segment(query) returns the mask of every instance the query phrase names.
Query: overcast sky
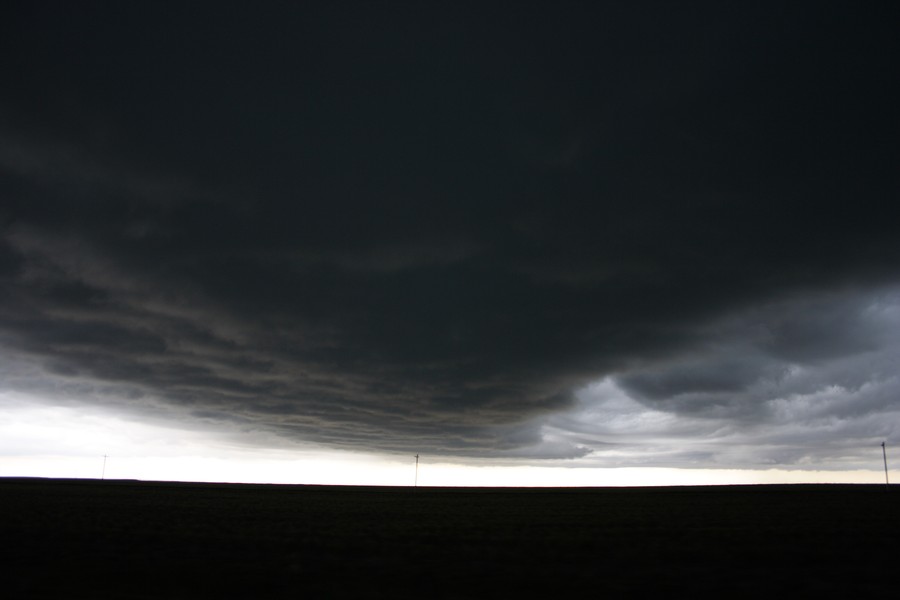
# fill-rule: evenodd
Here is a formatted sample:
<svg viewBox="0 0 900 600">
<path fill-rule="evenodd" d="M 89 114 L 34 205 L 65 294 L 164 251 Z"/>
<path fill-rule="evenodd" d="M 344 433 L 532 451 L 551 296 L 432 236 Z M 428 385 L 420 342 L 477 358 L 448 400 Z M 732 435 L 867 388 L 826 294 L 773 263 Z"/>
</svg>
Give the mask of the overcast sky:
<svg viewBox="0 0 900 600">
<path fill-rule="evenodd" d="M 50 406 L 96 411 L 135 423 L 166 424 L 284 450 L 305 445 L 333 451 L 511 464 L 752 469 L 879 469 L 881 441 L 900 441 L 900 225 L 898 204 L 898 13 L 891 3 L 393 2 L 210 3 L 29 1 L 3 4 L 0 27 L 0 401 L 7 412 Z"/>
</svg>

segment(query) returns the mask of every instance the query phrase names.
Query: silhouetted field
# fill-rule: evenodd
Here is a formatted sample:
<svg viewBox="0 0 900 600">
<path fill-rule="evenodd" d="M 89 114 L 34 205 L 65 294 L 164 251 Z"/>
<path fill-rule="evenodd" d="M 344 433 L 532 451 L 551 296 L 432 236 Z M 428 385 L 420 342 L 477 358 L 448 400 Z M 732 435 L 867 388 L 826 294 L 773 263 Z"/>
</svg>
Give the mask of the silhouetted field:
<svg viewBox="0 0 900 600">
<path fill-rule="evenodd" d="M 2 562 L 9 598 L 195 598 L 256 597 L 461 598 L 553 594 L 554 598 L 588 594 L 722 593 L 730 596 L 879 594 L 896 586 L 896 551 L 900 533 L 900 490 L 886 491 L 884 486 L 806 485 L 650 488 L 415 488 L 199 484 L 80 480 L 0 479 Z"/>
</svg>

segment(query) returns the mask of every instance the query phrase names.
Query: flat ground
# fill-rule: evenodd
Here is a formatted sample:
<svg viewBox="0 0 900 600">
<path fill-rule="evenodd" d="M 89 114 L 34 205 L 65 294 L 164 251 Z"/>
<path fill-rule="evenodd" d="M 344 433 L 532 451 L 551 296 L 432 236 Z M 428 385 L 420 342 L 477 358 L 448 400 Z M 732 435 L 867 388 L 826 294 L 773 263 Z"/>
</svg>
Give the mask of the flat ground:
<svg viewBox="0 0 900 600">
<path fill-rule="evenodd" d="M 878 596 L 896 586 L 900 532 L 900 489 L 886 490 L 884 486 L 808 485 L 647 488 L 401 488 L 201 484 L 120 481 L 0 479 L 0 557 L 10 598 L 198 598 L 253 597 L 475 598 L 517 595 L 565 597 L 606 594 L 719 593 L 748 598 L 767 594 Z"/>
</svg>

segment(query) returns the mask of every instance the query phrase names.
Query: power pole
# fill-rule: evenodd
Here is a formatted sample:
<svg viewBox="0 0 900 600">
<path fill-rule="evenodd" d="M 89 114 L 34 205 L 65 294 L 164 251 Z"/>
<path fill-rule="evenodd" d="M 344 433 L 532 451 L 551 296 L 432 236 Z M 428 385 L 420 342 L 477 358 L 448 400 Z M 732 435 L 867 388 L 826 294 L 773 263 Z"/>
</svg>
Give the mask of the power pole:
<svg viewBox="0 0 900 600">
<path fill-rule="evenodd" d="M 108 457 L 105 453 L 103 457 L 104 459 L 103 464 L 103 468 L 101 477 L 101 481 L 105 479 L 105 474 L 106 462 Z"/>
<path fill-rule="evenodd" d="M 886 489 L 889 490 L 888 468 L 887 464 L 886 455 L 886 451 L 885 442 L 882 442 L 881 447 L 882 445 L 884 463 L 885 475 L 886 485 Z"/>
<path fill-rule="evenodd" d="M 417 487 L 417 480 L 418 468 L 419 456 L 418 452 L 415 456 L 416 461 L 415 468 L 415 474 L 414 487 Z"/>
</svg>

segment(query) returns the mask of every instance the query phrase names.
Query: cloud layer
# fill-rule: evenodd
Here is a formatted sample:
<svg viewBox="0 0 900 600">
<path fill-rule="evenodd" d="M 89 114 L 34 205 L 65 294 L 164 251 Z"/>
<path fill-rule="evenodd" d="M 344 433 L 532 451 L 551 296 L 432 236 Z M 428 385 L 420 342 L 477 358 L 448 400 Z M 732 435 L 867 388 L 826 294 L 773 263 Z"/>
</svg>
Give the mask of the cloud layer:
<svg viewBox="0 0 900 600">
<path fill-rule="evenodd" d="M 802 465 L 808 448 L 828 447 L 835 461 L 849 452 L 840 439 L 861 445 L 894 433 L 885 416 L 895 414 L 900 239 L 896 224 L 896 93 L 890 82 L 896 37 L 874 8 L 851 14 L 825 4 L 813 15 L 786 10 L 560 9 L 498 13 L 359 5 L 300 8 L 71 7 L 64 5 L 19 5 L 4 22 L 2 67 L 12 85 L 0 92 L 0 285 L 0 344 L 5 388 L 142 415 L 271 432 L 283 438 L 372 451 L 419 451 L 458 457 L 599 458 L 626 437 L 653 448 L 651 464 Z"/>
</svg>

